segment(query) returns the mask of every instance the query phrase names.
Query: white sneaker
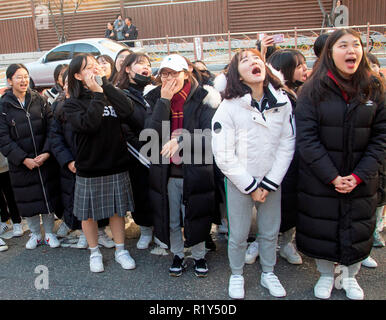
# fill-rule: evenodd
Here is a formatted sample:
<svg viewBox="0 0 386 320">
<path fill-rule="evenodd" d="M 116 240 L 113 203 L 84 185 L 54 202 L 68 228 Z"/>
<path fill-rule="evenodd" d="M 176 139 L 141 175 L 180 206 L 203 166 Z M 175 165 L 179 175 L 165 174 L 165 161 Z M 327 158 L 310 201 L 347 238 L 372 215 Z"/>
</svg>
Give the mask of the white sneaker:
<svg viewBox="0 0 386 320">
<path fill-rule="evenodd" d="M 364 260 L 363 260 L 361 264 L 366 267 L 371 268 L 376 268 L 378 265 L 376 261 L 370 256 L 369 256 Z"/>
<path fill-rule="evenodd" d="M 320 299 L 326 299 L 330 298 L 332 290 L 334 286 L 334 277 L 321 276 L 316 284 L 314 288 L 314 296 Z"/>
<path fill-rule="evenodd" d="M 244 277 L 241 275 L 231 275 L 229 282 L 229 286 L 228 291 L 229 297 L 231 297 L 233 299 L 244 299 L 245 292 L 244 291 Z"/>
<path fill-rule="evenodd" d="M 57 236 L 60 237 L 66 237 L 71 230 L 70 229 L 66 224 L 64 221 L 60 224 L 60 225 L 56 233 Z"/>
<path fill-rule="evenodd" d="M 272 296 L 277 297 L 282 297 L 286 296 L 286 292 L 276 275 L 272 272 L 266 273 L 263 272 L 261 276 L 261 285 L 269 290 L 269 292 Z"/>
<path fill-rule="evenodd" d="M 293 243 L 291 242 L 289 242 L 289 243 L 280 248 L 280 256 L 287 260 L 289 263 L 299 265 L 297 264 L 302 264 L 302 259 L 298 252 L 297 252 Z"/>
<path fill-rule="evenodd" d="M 79 237 L 77 244 L 76 243 L 76 248 L 81 249 L 87 249 L 88 247 L 88 243 L 85 235 L 82 233 Z"/>
<path fill-rule="evenodd" d="M 142 233 L 137 243 L 137 249 L 147 249 L 149 246 L 152 240 L 152 235 L 144 235 Z"/>
<path fill-rule="evenodd" d="M 22 230 L 22 225 L 20 224 L 13 224 L 13 237 L 19 237 L 23 235 L 24 233 L 23 228 Z"/>
<path fill-rule="evenodd" d="M 119 263 L 122 267 L 123 269 L 130 270 L 135 268 L 136 267 L 134 259 L 132 258 L 127 250 L 122 250 L 117 253 L 115 253 L 115 261 Z"/>
<path fill-rule="evenodd" d="M 47 244 L 52 248 L 56 248 L 60 246 L 60 242 L 57 238 L 55 234 L 51 233 L 46 233 L 45 236 L 45 244 Z"/>
<path fill-rule="evenodd" d="M 96 273 L 105 271 L 104 270 L 102 254 L 99 252 L 95 252 L 90 255 L 90 271 Z"/>
<path fill-rule="evenodd" d="M 168 246 L 164 243 L 160 241 L 157 237 L 154 237 L 154 242 L 163 249 L 168 249 Z"/>
<path fill-rule="evenodd" d="M 43 242 L 41 234 L 30 233 L 30 238 L 26 244 L 26 249 L 35 249 L 37 246 L 42 244 Z"/>
<path fill-rule="evenodd" d="M 8 250 L 8 247 L 4 241 L 0 238 L 0 252 Z"/>
<path fill-rule="evenodd" d="M 346 277 L 348 278 L 343 278 L 342 282 L 342 286 L 346 293 L 346 295 L 349 299 L 356 300 L 363 300 L 364 298 L 364 293 L 362 289 L 357 282 L 358 281 L 354 278 L 350 278 Z"/>
<path fill-rule="evenodd" d="M 257 241 L 253 241 L 248 247 L 246 251 L 245 258 L 245 263 L 248 264 L 253 264 L 256 260 L 259 254 L 259 250 L 258 243 Z"/>
<path fill-rule="evenodd" d="M 9 229 L 8 224 L 5 222 L 0 222 L 0 234 L 2 234 L 8 231 Z"/>
<path fill-rule="evenodd" d="M 114 241 L 108 237 L 106 233 L 103 231 L 99 231 L 98 234 L 98 244 L 99 244 L 106 248 L 111 248 L 115 247 Z"/>
</svg>

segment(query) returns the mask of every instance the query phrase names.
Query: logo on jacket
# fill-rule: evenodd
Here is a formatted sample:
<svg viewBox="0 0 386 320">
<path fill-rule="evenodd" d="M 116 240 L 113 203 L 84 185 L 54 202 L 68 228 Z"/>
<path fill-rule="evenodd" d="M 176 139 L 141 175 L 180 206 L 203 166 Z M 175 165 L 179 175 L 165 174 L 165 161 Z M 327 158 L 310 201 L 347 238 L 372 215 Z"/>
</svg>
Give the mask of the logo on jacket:
<svg viewBox="0 0 386 320">
<path fill-rule="evenodd" d="M 116 112 L 115 111 L 113 107 L 111 106 L 105 106 L 104 109 L 103 117 L 107 117 L 111 116 L 117 118 Z"/>
</svg>

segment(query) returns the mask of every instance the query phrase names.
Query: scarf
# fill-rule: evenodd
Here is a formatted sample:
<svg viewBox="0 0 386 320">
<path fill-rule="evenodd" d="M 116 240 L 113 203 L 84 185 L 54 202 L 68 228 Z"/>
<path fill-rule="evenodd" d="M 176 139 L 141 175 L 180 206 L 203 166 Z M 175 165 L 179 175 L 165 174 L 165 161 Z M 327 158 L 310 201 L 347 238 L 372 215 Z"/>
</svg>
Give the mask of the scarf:
<svg viewBox="0 0 386 320">
<path fill-rule="evenodd" d="M 347 93 L 343 90 L 334 76 L 330 70 L 329 70 L 327 74 L 329 78 L 333 80 L 339 88 L 340 89 L 344 99 L 346 103 L 349 103 L 350 98 L 349 97 Z"/>
<path fill-rule="evenodd" d="M 190 92 L 191 88 L 191 84 L 188 80 L 184 85 L 184 86 L 179 92 L 175 94 L 171 100 L 171 113 L 172 111 L 171 120 L 171 130 L 172 136 L 175 131 L 183 128 L 183 107 Z"/>
</svg>

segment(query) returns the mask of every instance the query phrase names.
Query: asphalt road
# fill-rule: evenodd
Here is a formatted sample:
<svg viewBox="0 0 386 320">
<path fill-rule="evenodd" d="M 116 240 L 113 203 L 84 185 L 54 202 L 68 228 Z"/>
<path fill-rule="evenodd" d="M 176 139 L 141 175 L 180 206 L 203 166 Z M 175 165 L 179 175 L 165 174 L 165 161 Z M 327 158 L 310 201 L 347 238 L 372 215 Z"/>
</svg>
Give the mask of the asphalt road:
<svg viewBox="0 0 386 320">
<path fill-rule="evenodd" d="M 207 253 L 207 259 L 210 271 L 207 278 L 197 278 L 193 272 L 193 261 L 188 258 L 188 270 L 179 278 L 169 277 L 168 271 L 172 258 L 171 254 L 162 256 L 151 254 L 149 250 L 136 250 L 136 239 L 127 240 L 126 245 L 136 262 L 136 270 L 123 270 L 119 264 L 115 262 L 113 249 L 101 249 L 104 261 L 105 272 L 96 275 L 89 271 L 89 251 L 71 248 L 50 248 L 44 245 L 34 250 L 25 250 L 25 243 L 29 240 L 28 230 L 23 237 L 5 240 L 10 250 L 0 253 L 0 300 L 186 300 L 211 300 L 230 301 L 227 292 L 230 273 L 226 251 L 227 241 L 224 236 L 215 234 L 217 247 L 217 251 Z M 270 296 L 267 290 L 260 285 L 261 268 L 258 261 L 252 265 L 246 265 L 244 272 L 245 280 L 246 300 L 316 300 L 313 294 L 313 287 L 319 276 L 313 260 L 303 255 L 303 264 L 298 266 L 290 265 L 278 255 L 275 271 L 287 292 L 287 297 L 280 299 Z M 380 265 L 375 269 L 362 268 L 357 278 L 365 293 L 365 300 L 386 300 L 386 248 L 373 248 L 372 255 Z M 37 266 L 45 266 L 48 270 L 48 289 L 37 289 L 34 282 L 45 283 L 37 281 L 42 274 L 34 272 Z M 348 300 L 343 290 L 334 289 L 330 300 Z M 382 235 L 386 236 L 385 230 Z"/>
</svg>

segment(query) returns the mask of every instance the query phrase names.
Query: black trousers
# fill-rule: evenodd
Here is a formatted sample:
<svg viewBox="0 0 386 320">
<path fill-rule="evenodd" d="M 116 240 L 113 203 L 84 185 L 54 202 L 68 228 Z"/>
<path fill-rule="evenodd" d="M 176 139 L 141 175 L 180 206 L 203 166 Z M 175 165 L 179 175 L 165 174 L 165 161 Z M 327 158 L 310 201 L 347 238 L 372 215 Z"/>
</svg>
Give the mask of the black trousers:
<svg viewBox="0 0 386 320">
<path fill-rule="evenodd" d="M 8 171 L 0 174 L 0 209 L 1 221 L 6 222 L 10 217 L 13 223 L 21 223 L 21 218 L 19 212 L 17 208 L 11 183 L 9 173 Z"/>
</svg>

